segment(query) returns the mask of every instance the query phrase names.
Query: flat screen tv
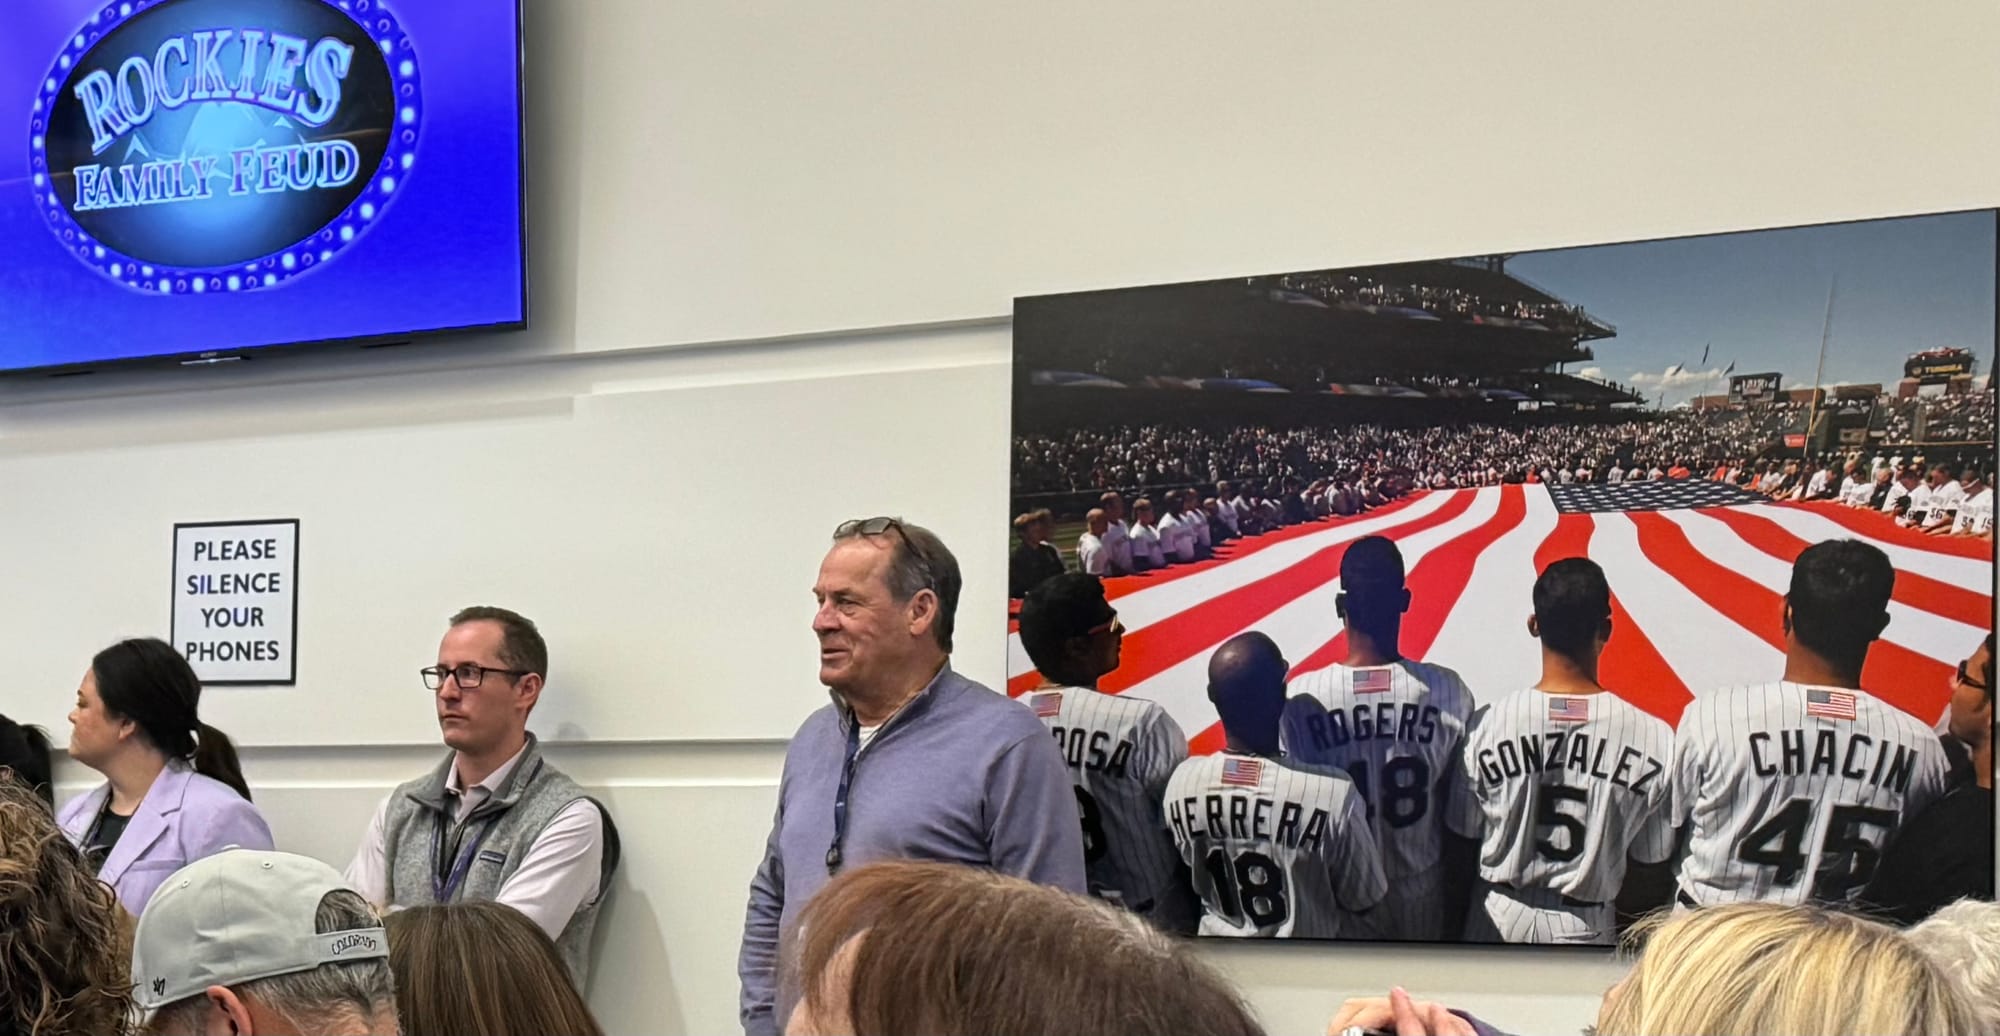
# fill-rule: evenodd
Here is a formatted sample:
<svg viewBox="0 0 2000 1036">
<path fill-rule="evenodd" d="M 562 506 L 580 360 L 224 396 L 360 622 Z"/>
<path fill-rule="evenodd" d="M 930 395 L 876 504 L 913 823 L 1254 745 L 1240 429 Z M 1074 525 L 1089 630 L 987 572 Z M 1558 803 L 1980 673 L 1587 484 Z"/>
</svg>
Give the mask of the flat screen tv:
<svg viewBox="0 0 2000 1036">
<path fill-rule="evenodd" d="M 89 369 L 116 361 L 216 359 L 289 344 L 390 342 L 449 331 L 519 328 L 526 323 L 520 9 L 512 0 L 38 0 L 11 8 L 0 41 L 0 372 Z"/>
</svg>

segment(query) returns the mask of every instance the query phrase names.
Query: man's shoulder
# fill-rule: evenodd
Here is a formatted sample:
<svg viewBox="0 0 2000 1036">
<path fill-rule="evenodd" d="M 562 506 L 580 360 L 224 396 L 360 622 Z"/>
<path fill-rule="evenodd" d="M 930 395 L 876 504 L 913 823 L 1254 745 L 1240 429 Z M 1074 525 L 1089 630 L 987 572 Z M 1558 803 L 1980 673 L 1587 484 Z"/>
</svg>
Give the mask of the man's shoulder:
<svg viewBox="0 0 2000 1036">
<path fill-rule="evenodd" d="M 1046 727 L 1032 710 L 1019 701 L 955 672 L 950 672 L 934 691 L 940 696 L 933 708 L 949 720 L 991 729 L 997 737 L 1010 741 L 1027 733 L 1047 737 Z"/>
</svg>

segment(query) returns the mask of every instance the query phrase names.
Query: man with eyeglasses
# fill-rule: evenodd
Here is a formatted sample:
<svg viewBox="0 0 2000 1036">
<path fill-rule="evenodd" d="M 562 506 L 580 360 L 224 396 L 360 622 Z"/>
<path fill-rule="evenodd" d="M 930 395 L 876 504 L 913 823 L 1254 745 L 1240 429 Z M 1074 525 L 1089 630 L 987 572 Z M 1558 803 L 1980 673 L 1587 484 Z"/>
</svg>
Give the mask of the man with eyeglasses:
<svg viewBox="0 0 2000 1036">
<path fill-rule="evenodd" d="M 1028 708 L 955 673 L 948 662 L 961 583 L 957 561 L 934 533 L 889 517 L 840 524 L 812 591 L 818 606 L 811 626 L 819 642 L 819 677 L 833 701 L 808 717 L 790 742 L 779 789 L 776 814 L 764 856 L 752 881 L 739 963 L 741 1022 L 749 1036 L 775 1036 L 783 1028 L 795 990 L 780 1000 L 777 981 L 778 941 L 814 894 L 842 869 L 884 859 L 926 859 L 983 867 L 1082 894 L 1086 891 L 1082 837 L 1069 774 L 1047 731 Z"/>
<path fill-rule="evenodd" d="M 1913 924 L 1960 898 L 1994 899 L 1994 717 L 1993 713 L 1994 637 L 1990 632 L 1971 657 L 1961 662 L 1952 678 L 1947 724 L 1950 737 L 1963 746 L 1971 756 L 1971 780 L 1955 788 L 1918 816 L 1888 849 L 1864 898 L 1902 925 Z"/>
<path fill-rule="evenodd" d="M 425 686 L 433 691 L 437 719 L 450 753 L 430 774 L 399 786 L 381 803 L 346 874 L 348 882 L 382 909 L 488 899 L 512 906 L 537 923 L 557 943 L 580 989 L 587 979 L 590 938 L 619 858 L 618 835 L 604 807 L 545 759 L 526 722 L 543 688 L 547 670 L 547 645 L 531 620 L 503 608 L 472 606 L 453 615 L 433 666 L 419 670 Z"/>
</svg>

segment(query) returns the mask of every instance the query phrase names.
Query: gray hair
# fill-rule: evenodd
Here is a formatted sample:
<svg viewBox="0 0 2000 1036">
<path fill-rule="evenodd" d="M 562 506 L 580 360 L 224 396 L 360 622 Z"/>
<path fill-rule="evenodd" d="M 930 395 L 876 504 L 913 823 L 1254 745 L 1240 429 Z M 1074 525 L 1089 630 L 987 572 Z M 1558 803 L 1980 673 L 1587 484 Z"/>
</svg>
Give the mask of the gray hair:
<svg viewBox="0 0 2000 1036">
<path fill-rule="evenodd" d="M 232 987 L 241 998 L 254 1001 L 302 1027 L 301 1031 L 333 1031 L 336 1019 L 367 1018 L 380 1012 L 395 1017 L 395 990 L 390 961 L 384 957 L 323 964 L 314 969 L 249 981 Z M 381 927 L 382 922 L 368 902 L 356 892 L 338 888 L 322 898 L 315 916 L 315 934 Z M 206 998 L 198 994 L 160 1008 L 148 1028 L 156 1034 L 201 1032 Z"/>
<path fill-rule="evenodd" d="M 1912 943 L 1956 982 L 1973 1006 L 1982 1032 L 2000 1033 L 2000 904 L 1963 899 L 1944 907 L 1905 933 Z"/>
<path fill-rule="evenodd" d="M 903 603 L 925 588 L 932 590 L 938 598 L 938 615 L 931 628 L 934 639 L 945 652 L 952 652 L 955 614 L 962 587 L 962 579 L 956 558 L 937 536 L 926 528 L 896 519 L 856 519 L 842 524 L 835 530 L 834 542 L 860 538 L 883 540 L 890 544 L 892 555 L 886 580 L 893 599 Z M 887 525 L 877 532 L 862 531 L 886 520 Z"/>
</svg>

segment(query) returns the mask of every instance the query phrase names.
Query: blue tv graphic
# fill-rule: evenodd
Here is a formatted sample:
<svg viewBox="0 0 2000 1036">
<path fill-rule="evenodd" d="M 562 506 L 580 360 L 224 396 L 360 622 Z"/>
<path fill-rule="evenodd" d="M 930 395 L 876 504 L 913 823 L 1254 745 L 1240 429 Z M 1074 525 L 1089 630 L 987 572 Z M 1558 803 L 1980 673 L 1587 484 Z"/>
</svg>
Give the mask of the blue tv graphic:
<svg viewBox="0 0 2000 1036">
<path fill-rule="evenodd" d="M 0 105 L 13 95 L 29 114 L 22 177 L 0 152 L 0 371 L 312 341 L 377 338 L 469 327 L 518 325 L 524 317 L 519 122 L 518 10 L 494 0 L 124 0 L 110 5 L 53 0 L 0 42 Z M 21 240 L 29 219 L 43 226 L 35 240 Z M 41 48 L 35 66 L 24 38 Z"/>
</svg>

